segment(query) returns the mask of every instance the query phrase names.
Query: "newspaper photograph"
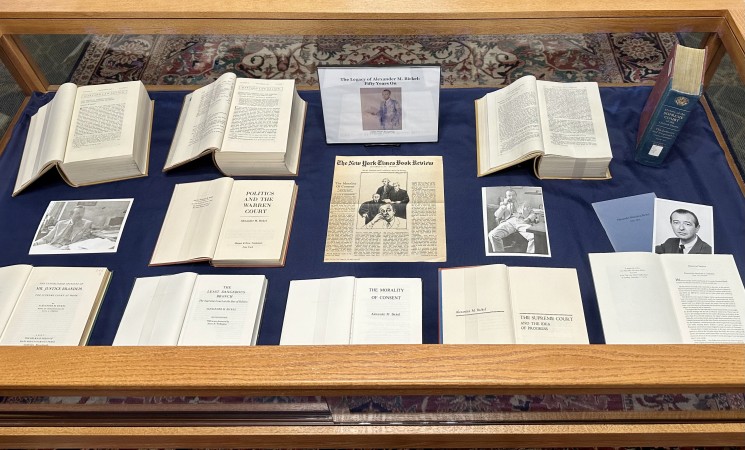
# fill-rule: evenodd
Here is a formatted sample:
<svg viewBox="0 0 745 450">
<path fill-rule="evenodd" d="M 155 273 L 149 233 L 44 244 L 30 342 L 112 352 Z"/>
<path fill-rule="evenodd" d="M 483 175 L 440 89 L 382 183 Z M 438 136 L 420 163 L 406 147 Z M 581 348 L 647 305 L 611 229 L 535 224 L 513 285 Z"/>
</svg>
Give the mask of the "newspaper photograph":
<svg viewBox="0 0 745 450">
<path fill-rule="evenodd" d="M 330 262 L 446 262 L 443 174 L 442 158 L 438 156 L 376 156 L 352 157 L 336 156 L 324 261 Z"/>
</svg>

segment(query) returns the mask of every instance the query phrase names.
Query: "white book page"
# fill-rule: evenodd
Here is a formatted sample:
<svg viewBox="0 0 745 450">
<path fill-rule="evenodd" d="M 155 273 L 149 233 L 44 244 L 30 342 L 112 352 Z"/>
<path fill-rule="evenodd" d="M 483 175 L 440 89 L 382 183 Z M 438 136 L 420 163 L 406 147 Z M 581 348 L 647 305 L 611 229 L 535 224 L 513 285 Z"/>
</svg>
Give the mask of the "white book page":
<svg viewBox="0 0 745 450">
<path fill-rule="evenodd" d="M 50 164 L 63 161 L 65 154 L 65 149 L 69 132 L 77 88 L 72 82 L 61 85 L 52 101 L 41 107 L 31 119 L 26 142 L 14 191 L 17 192 L 39 176 L 47 169 Z"/>
<path fill-rule="evenodd" d="M 589 256 L 606 343 L 611 344 L 673 344 L 687 342 L 682 337 L 676 314 L 665 279 L 665 275 L 658 257 L 652 253 L 596 253 Z"/>
<path fill-rule="evenodd" d="M 242 152 L 285 152 L 287 148 L 287 143 L 292 107 L 292 101 L 294 90 L 294 80 L 265 80 L 246 78 L 236 79 L 236 85 L 234 91 L 224 139 L 221 151 Z"/>
<path fill-rule="evenodd" d="M 539 120 L 538 100 L 536 93 L 536 79 L 532 76 L 525 76 L 508 86 L 486 96 L 487 100 L 488 119 L 489 163 L 490 167 L 497 167 L 509 164 L 523 159 L 530 153 L 543 150 L 541 131 Z"/>
<path fill-rule="evenodd" d="M 32 271 L 0 340 L 0 344 L 33 346 L 38 345 L 54 345 L 75 346 L 81 344 L 92 310 L 98 299 L 102 285 L 108 274 L 106 268 L 56 267 L 36 267 Z"/>
<path fill-rule="evenodd" d="M 221 346 L 254 345 L 257 339 L 266 286 L 266 278 L 262 275 L 200 275 L 195 284 L 178 343 L 184 346 L 203 346 L 210 345 Z"/>
<path fill-rule="evenodd" d="M 78 87 L 75 105 L 73 112 L 64 163 L 132 155 L 134 146 L 136 122 L 138 118 L 138 106 L 141 92 L 139 81 L 105 85 Z"/>
<path fill-rule="evenodd" d="M 292 173 L 297 174 L 305 122 L 307 104 L 299 95 L 296 91 L 293 91 L 292 98 L 292 106 L 291 121 L 288 136 L 287 153 L 285 158 L 286 166 Z"/>
<path fill-rule="evenodd" d="M 350 343 L 351 324 L 355 285 L 355 277 L 340 277 L 325 279 L 301 280 L 291 280 L 288 294 L 280 341 L 280 345 L 337 345 Z"/>
<path fill-rule="evenodd" d="M 745 290 L 732 255 L 662 254 L 660 257 L 676 311 L 680 320 L 682 332 L 692 343 L 745 343 Z"/>
<path fill-rule="evenodd" d="M 197 277 L 196 273 L 187 272 L 178 274 L 136 279 L 116 335 L 112 345 L 119 346 L 149 345 L 153 346 L 176 345 L 179 337 L 193 287 Z"/>
<path fill-rule="evenodd" d="M 0 268 L 0 337 L 7 322 L 25 285 L 29 275 L 32 270 L 32 266 L 28 265 L 13 265 Z"/>
<path fill-rule="evenodd" d="M 509 283 L 514 315 L 516 343 L 547 344 L 585 344 L 589 343 L 576 269 L 554 268 L 509 267 Z"/>
<path fill-rule="evenodd" d="M 508 270 L 505 265 L 487 265 L 472 267 L 446 269 L 440 270 L 441 297 L 442 343 L 450 344 L 501 343 L 515 343 L 509 291 Z"/>
<path fill-rule="evenodd" d="M 151 261 L 151 265 L 176 263 L 199 259 L 211 258 L 213 256 L 233 182 L 232 178 L 224 177 L 210 181 L 176 184 Z"/>
<path fill-rule="evenodd" d="M 356 280 L 352 327 L 351 344 L 422 344 L 422 296 L 421 279 L 415 278 L 369 278 Z"/>
<path fill-rule="evenodd" d="M 538 100 L 540 105 L 540 118 L 546 154 L 576 158 L 611 158 L 612 156 L 601 100 L 597 83 L 589 82 L 566 83 L 542 81 L 537 81 Z"/>
<path fill-rule="evenodd" d="M 241 180 L 235 182 L 227 204 L 225 216 L 214 256 L 214 260 L 254 260 L 271 262 L 281 260 L 290 211 L 294 195 L 295 184 L 293 180 Z"/>
<path fill-rule="evenodd" d="M 236 77 L 234 73 L 225 73 L 214 82 L 196 90 L 185 99 L 178 128 L 171 146 L 165 166 L 167 168 L 193 159 L 206 150 L 214 148 L 219 149 L 223 140 L 232 95 Z"/>
</svg>

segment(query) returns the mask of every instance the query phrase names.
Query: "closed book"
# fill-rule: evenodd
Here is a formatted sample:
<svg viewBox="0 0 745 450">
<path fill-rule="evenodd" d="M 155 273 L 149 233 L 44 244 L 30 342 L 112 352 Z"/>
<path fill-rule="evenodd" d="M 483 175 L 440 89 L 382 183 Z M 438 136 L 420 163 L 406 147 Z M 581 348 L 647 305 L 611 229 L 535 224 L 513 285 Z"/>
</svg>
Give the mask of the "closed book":
<svg viewBox="0 0 745 450">
<path fill-rule="evenodd" d="M 678 44 L 674 49 L 663 68 L 643 109 L 640 121 L 635 158 L 637 162 L 650 166 L 661 166 L 702 93 L 706 54 L 706 50 L 686 47 Z"/>
</svg>

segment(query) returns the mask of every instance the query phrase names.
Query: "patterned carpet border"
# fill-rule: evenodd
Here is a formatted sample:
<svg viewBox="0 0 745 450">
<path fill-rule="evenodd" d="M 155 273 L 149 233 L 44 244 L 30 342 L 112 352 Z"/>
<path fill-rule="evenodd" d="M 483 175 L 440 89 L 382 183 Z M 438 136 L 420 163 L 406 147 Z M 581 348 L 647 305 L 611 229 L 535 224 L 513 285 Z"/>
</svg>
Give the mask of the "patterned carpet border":
<svg viewBox="0 0 745 450">
<path fill-rule="evenodd" d="M 437 64 L 442 67 L 443 87 L 471 87 L 506 85 L 526 74 L 550 81 L 593 81 L 609 83 L 634 83 L 653 81 L 678 38 L 672 33 L 616 33 L 612 34 L 526 35 L 442 36 L 399 36 L 394 43 L 389 36 L 247 36 L 225 35 L 96 35 L 70 79 L 78 85 L 95 84 L 141 79 L 145 84 L 177 85 L 203 85 L 213 81 L 227 70 L 244 77 L 275 79 L 295 78 L 300 86 L 318 86 L 316 67 L 323 64 L 345 65 Z"/>
<path fill-rule="evenodd" d="M 343 422 L 352 421 L 378 422 L 400 420 L 404 417 L 409 420 L 416 414 L 445 414 L 452 420 L 469 420 L 469 415 L 486 417 L 490 414 L 517 412 L 594 412 L 714 411 L 745 411 L 745 393 L 725 393 L 720 394 L 616 394 L 594 395 L 516 395 L 390 396 L 308 397 L 210 397 L 188 396 L 166 397 L 0 397 L 0 403 L 10 404 L 125 405 L 170 404 L 294 404 L 327 402 L 336 419 Z"/>
</svg>

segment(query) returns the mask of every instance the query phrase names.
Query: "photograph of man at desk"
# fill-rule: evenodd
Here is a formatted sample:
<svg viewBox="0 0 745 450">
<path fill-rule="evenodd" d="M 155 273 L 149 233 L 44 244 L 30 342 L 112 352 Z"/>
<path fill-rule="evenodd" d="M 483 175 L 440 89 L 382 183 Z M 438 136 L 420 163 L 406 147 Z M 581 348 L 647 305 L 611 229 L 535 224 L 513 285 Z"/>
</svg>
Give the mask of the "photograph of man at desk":
<svg viewBox="0 0 745 450">
<path fill-rule="evenodd" d="M 485 250 L 487 256 L 505 256 L 510 255 L 541 256 L 550 257 L 550 252 L 547 223 L 541 187 L 519 187 L 499 186 L 501 187 L 482 187 L 482 196 Z"/>
</svg>

